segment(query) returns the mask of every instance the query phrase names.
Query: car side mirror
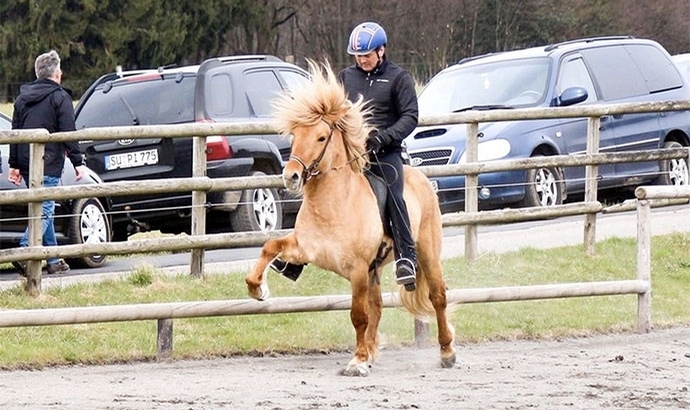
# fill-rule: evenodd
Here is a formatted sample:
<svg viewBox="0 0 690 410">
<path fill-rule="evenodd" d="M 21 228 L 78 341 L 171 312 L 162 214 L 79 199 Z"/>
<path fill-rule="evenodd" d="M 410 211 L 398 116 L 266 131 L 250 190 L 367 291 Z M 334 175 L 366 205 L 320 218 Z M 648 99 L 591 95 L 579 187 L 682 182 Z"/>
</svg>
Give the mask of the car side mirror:
<svg viewBox="0 0 690 410">
<path fill-rule="evenodd" d="M 570 87 L 565 90 L 556 100 L 556 106 L 560 106 L 563 107 L 573 105 L 585 101 L 588 97 L 588 93 L 586 89 L 582 87 Z"/>
</svg>

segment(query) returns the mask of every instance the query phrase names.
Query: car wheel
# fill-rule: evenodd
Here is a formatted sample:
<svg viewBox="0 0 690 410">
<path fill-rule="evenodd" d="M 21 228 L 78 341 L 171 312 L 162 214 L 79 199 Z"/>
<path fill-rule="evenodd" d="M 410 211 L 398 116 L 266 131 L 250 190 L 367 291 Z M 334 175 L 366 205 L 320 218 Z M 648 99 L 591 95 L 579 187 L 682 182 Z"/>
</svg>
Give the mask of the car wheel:
<svg viewBox="0 0 690 410">
<path fill-rule="evenodd" d="M 230 220 L 233 231 L 237 232 L 250 231 L 259 231 L 264 232 L 282 229 L 282 207 L 277 190 L 273 188 L 258 188 L 256 189 L 248 189 L 243 191 L 237 209 L 230 214 Z M 250 176 L 265 176 L 266 174 L 260 171 L 254 171 Z"/>
<path fill-rule="evenodd" d="M 82 198 L 74 201 L 69 227 L 69 240 L 71 244 L 105 243 L 110 241 L 111 237 L 111 231 L 104 207 L 99 200 L 92 198 Z M 82 258 L 70 259 L 68 262 L 72 265 L 79 267 L 83 267 L 94 268 L 102 266 L 107 260 L 107 255 L 89 255 Z"/>
<path fill-rule="evenodd" d="M 527 170 L 526 175 L 527 175 L 525 191 L 525 196 L 520 205 L 523 207 L 549 207 L 562 204 L 564 195 L 563 189 L 564 183 L 561 176 L 562 174 L 559 169 L 552 167 L 544 167 L 540 168 Z"/>
<path fill-rule="evenodd" d="M 690 184 L 690 173 L 688 165 L 687 158 L 678 158 L 676 159 L 672 159 L 660 161 L 659 165 L 660 169 L 660 174 L 657 180 L 657 184 L 662 185 L 682 186 Z M 663 148 L 683 148 L 681 143 L 674 141 L 668 141 L 664 143 Z"/>
</svg>

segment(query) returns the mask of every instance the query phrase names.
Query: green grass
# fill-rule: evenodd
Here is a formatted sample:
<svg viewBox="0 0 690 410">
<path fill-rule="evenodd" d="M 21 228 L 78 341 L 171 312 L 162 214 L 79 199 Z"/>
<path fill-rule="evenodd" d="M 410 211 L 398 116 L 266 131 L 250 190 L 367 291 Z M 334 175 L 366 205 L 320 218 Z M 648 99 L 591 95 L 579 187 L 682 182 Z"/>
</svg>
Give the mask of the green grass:
<svg viewBox="0 0 690 410">
<path fill-rule="evenodd" d="M 174 358 L 202 358 L 244 354 L 268 354 L 288 352 L 347 350 L 354 346 L 354 334 L 347 311 L 217 317 L 174 320 Z M 636 295 L 624 295 L 521 302 L 504 302 L 460 305 L 454 307 L 451 317 L 460 344 L 494 339 L 547 338 L 633 330 L 636 325 Z M 470 263 L 461 258 L 444 261 L 445 276 L 450 289 L 465 288 L 631 279 L 636 277 L 636 247 L 634 239 L 611 239 L 597 244 L 596 256 L 587 258 L 581 246 L 541 250 L 529 249 L 503 254 L 487 254 Z M 147 321 L 0 329 L 0 368 L 32 368 L 58 364 L 81 363 L 107 363 L 155 359 L 156 321 Z M 243 271 L 195 279 L 187 275 L 170 277 L 145 266 L 125 279 L 45 289 L 40 298 L 29 298 L 18 288 L 0 292 L 0 309 L 33 309 L 57 307 L 232 299 L 247 299 Z M 680 233 L 652 238 L 652 323 L 656 327 L 690 324 L 690 312 L 687 308 L 687 297 L 690 293 L 690 234 Z M 269 278 L 273 297 L 348 294 L 350 284 L 332 273 L 309 267 L 296 284 L 272 273 Z M 391 345 L 406 345 L 413 341 L 413 317 L 400 309 L 386 309 L 380 326 L 381 340 Z M 382 282 L 385 291 L 396 291 L 391 271 L 386 269 Z M 434 322 L 430 328 L 435 336 Z"/>
</svg>

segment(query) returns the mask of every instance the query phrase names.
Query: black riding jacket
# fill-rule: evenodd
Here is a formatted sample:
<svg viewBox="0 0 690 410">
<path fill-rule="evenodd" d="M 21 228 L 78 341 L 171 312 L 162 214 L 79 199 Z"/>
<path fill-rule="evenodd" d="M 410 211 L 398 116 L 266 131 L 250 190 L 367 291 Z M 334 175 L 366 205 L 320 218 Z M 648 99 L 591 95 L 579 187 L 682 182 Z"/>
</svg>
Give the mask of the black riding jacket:
<svg viewBox="0 0 690 410">
<path fill-rule="evenodd" d="M 50 133 L 72 131 L 76 130 L 74 111 L 70 94 L 56 82 L 49 79 L 39 79 L 31 83 L 21 86 L 19 95 L 15 101 L 12 123 L 12 129 L 47 129 Z M 48 176 L 61 177 L 65 159 L 66 151 L 74 167 L 84 165 L 81 149 L 77 141 L 64 142 L 46 143 L 45 150 L 44 175 Z M 29 144 L 10 144 L 9 166 L 18 169 L 24 177 L 28 176 L 30 159 L 29 158 Z"/>
<path fill-rule="evenodd" d="M 373 111 L 369 120 L 371 125 L 375 127 L 385 143 L 383 151 L 392 152 L 399 151 L 403 140 L 414 130 L 418 123 L 418 110 L 417 99 L 414 81 L 409 73 L 400 67 L 384 58 L 380 65 L 371 72 L 366 72 L 355 64 L 341 71 L 337 76 L 348 92 L 348 98 L 354 102 L 361 95 L 367 103 L 366 107 Z"/>
</svg>

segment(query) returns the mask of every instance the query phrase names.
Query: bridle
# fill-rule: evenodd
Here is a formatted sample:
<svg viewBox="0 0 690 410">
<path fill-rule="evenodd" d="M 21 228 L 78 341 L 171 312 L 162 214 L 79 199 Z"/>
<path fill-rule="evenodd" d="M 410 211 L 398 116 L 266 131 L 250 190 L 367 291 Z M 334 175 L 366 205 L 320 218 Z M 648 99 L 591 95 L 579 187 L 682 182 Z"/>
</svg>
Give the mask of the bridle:
<svg viewBox="0 0 690 410">
<path fill-rule="evenodd" d="M 293 160 L 299 164 L 303 167 L 302 176 L 305 183 L 312 178 L 320 174 L 321 172 L 318 167 L 325 154 L 327 148 L 331 141 L 333 134 L 335 128 L 333 124 L 330 124 L 324 121 L 329 126 L 330 130 L 326 143 L 323 148 L 319 156 L 308 166 L 307 166 L 305 162 L 295 155 L 290 154 L 289 160 Z"/>
<path fill-rule="evenodd" d="M 335 128 L 338 128 L 342 132 L 344 132 L 342 128 L 338 123 L 331 124 L 323 120 L 329 126 L 330 130 L 327 140 L 320 154 L 308 167 L 303 160 L 301 160 L 298 156 L 291 154 L 288 160 L 293 160 L 303 167 L 302 176 L 304 184 L 312 178 L 321 174 L 321 170 L 318 169 L 319 166 L 331 141 Z M 345 148 L 347 152 L 347 156 L 352 158 L 342 165 L 335 167 L 333 167 L 329 170 L 337 170 L 346 167 L 359 158 L 367 154 L 367 151 L 360 155 L 354 155 L 350 152 L 350 148 L 345 144 Z"/>
</svg>

